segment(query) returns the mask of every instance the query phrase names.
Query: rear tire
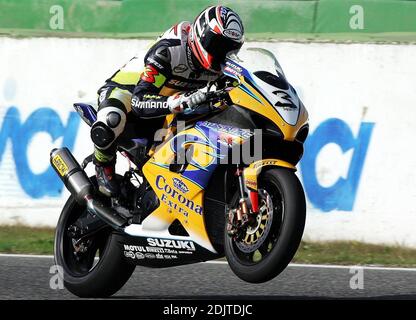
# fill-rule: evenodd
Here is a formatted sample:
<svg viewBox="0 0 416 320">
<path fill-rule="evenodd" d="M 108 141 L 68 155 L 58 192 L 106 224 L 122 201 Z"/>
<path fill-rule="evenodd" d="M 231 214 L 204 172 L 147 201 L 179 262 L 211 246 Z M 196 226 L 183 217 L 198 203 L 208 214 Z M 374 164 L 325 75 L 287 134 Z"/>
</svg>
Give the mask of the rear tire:
<svg viewBox="0 0 416 320">
<path fill-rule="evenodd" d="M 265 190 L 264 194 L 269 194 L 273 204 L 273 212 L 266 215 L 269 220 L 271 216 L 273 221 L 267 221 L 271 224 L 270 228 L 265 222 L 260 230 L 262 233 L 258 238 L 265 242 L 257 249 L 255 241 L 261 240 L 253 240 L 252 251 L 250 253 L 250 244 L 245 240 L 240 240 L 234 239 L 225 233 L 225 251 L 228 262 L 231 268 L 236 275 L 243 280 L 253 283 L 261 283 L 272 279 L 282 272 L 293 258 L 299 246 L 303 234 L 306 215 L 306 208 L 304 192 L 302 186 L 294 172 L 282 168 L 266 170 L 259 178 L 258 185 L 260 190 Z M 247 239 L 255 239 L 255 237 L 251 238 L 247 235 Z"/>
<path fill-rule="evenodd" d="M 68 226 L 75 222 L 81 215 L 86 214 L 86 207 L 78 204 L 74 198 L 70 196 L 63 209 L 57 225 L 55 236 L 54 254 L 56 266 L 57 265 L 62 267 L 65 288 L 79 297 L 107 297 L 112 295 L 118 291 L 128 280 L 135 269 L 135 265 L 127 263 L 124 257 L 114 232 L 109 228 L 98 232 L 92 239 L 91 245 L 85 254 L 81 254 L 81 259 L 73 253 L 75 251 L 72 245 L 72 240 L 69 236 L 67 230 Z M 98 253 L 99 259 L 97 263 L 95 258 Z"/>
</svg>

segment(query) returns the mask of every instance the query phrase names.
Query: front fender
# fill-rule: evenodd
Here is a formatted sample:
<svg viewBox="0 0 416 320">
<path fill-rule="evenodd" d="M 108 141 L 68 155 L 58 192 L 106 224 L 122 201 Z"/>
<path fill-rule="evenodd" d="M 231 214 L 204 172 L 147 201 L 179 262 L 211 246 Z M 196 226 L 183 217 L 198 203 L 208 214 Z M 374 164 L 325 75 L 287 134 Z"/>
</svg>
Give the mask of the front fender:
<svg viewBox="0 0 416 320">
<path fill-rule="evenodd" d="M 296 171 L 296 167 L 292 164 L 288 162 L 282 160 L 276 159 L 262 159 L 252 163 L 247 167 L 243 171 L 243 175 L 245 186 L 249 189 L 257 191 L 257 178 L 261 172 L 264 167 L 272 166 L 277 167 L 281 167 L 289 169 Z"/>
</svg>

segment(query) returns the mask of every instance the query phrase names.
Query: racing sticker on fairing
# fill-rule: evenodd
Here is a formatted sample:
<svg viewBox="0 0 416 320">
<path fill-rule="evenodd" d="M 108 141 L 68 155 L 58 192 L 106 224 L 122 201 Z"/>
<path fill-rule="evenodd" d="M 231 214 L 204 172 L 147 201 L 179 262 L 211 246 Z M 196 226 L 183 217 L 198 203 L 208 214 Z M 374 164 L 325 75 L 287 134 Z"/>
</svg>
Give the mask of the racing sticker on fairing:
<svg viewBox="0 0 416 320">
<path fill-rule="evenodd" d="M 124 244 L 124 255 L 129 258 L 134 259 L 178 259 L 180 255 L 192 255 L 196 250 L 195 244 L 191 241 L 185 240 L 157 239 L 158 238 L 147 238 L 147 245 L 134 245 Z"/>
</svg>

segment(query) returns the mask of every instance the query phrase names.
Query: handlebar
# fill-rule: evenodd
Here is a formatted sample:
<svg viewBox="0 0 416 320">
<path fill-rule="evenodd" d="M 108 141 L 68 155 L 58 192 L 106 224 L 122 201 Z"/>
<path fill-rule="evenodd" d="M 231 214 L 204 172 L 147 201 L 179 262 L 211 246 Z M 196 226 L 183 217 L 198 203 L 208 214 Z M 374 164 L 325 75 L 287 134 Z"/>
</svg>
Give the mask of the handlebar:
<svg viewBox="0 0 416 320">
<path fill-rule="evenodd" d="M 219 101 L 225 99 L 227 96 L 228 98 L 228 92 L 222 89 L 222 90 L 207 92 L 206 97 L 206 101 L 212 102 L 216 100 Z"/>
<path fill-rule="evenodd" d="M 221 100 L 225 100 L 228 96 L 228 92 L 226 90 L 222 89 L 221 90 L 215 91 L 211 91 L 206 93 L 206 98 L 205 102 L 202 103 L 194 108 L 190 114 L 206 114 L 216 110 L 217 108 L 213 105 Z"/>
</svg>

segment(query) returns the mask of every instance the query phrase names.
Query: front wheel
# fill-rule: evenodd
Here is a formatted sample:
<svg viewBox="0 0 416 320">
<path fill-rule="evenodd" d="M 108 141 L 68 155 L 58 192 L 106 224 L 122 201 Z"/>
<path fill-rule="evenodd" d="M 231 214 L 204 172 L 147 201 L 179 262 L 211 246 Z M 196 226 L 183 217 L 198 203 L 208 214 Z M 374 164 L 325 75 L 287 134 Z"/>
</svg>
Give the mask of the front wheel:
<svg viewBox="0 0 416 320">
<path fill-rule="evenodd" d="M 303 234 L 306 215 L 306 206 L 303 188 L 294 172 L 281 168 L 276 169 L 270 169 L 261 174 L 258 181 L 259 205 L 260 210 L 254 222 L 244 232 L 242 236 L 238 237 L 225 236 L 225 253 L 229 264 L 234 273 L 243 280 L 253 283 L 261 283 L 272 279 L 282 272 L 293 258 L 299 246 Z"/>
<path fill-rule="evenodd" d="M 71 237 L 70 227 L 75 224 L 77 220 L 85 218 L 88 214 L 86 207 L 78 204 L 75 199 L 71 196 L 68 200 L 63 209 L 57 225 L 55 236 L 55 246 L 54 251 L 55 263 L 63 269 L 63 278 L 65 287 L 72 293 L 80 297 L 106 297 L 110 296 L 119 290 L 127 281 L 135 269 L 135 265 L 126 262 L 114 233 L 110 227 L 104 228 L 83 242 L 78 246 L 75 239 Z"/>
</svg>

